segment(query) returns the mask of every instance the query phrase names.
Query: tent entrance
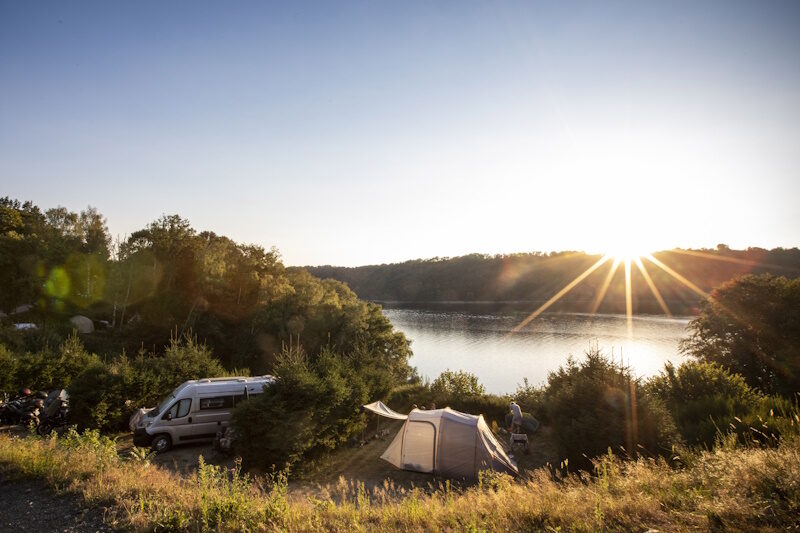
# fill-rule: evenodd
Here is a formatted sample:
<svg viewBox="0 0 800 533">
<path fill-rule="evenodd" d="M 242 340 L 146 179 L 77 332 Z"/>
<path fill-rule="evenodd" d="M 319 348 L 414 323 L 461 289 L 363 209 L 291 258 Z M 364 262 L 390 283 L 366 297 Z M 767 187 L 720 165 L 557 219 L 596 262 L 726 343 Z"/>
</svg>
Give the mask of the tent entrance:
<svg viewBox="0 0 800 533">
<path fill-rule="evenodd" d="M 402 450 L 402 463 L 404 469 L 412 470 L 425 473 L 430 473 L 434 472 L 435 458 L 436 436 L 436 428 L 433 423 L 426 421 L 414 421 L 408 420 L 406 424 L 404 439 Z"/>
</svg>

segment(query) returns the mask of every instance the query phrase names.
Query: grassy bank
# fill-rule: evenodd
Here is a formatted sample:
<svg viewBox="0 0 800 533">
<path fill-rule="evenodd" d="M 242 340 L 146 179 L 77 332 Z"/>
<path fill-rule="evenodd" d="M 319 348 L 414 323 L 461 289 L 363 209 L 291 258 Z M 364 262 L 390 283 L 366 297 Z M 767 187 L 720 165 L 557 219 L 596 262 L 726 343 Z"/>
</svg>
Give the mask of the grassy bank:
<svg viewBox="0 0 800 533">
<path fill-rule="evenodd" d="M 456 491 L 443 484 L 432 490 L 394 488 L 390 483 L 371 491 L 343 480 L 323 497 L 289 499 L 283 475 L 253 479 L 234 471 L 225 471 L 210 465 L 201 465 L 194 477 L 184 478 L 148 462 L 144 457 L 120 458 L 112 441 L 95 433 L 71 434 L 57 440 L 20 439 L 0 434 L 0 464 L 4 477 L 40 478 L 57 490 L 80 494 L 87 503 L 109 506 L 108 520 L 116 527 L 138 530 L 243 530 L 397 530 L 501 530 L 560 529 L 564 530 L 633 529 L 681 530 L 732 527 L 736 529 L 782 530 L 800 524 L 800 441 L 794 437 L 773 448 L 741 447 L 733 438 L 713 451 L 680 453 L 677 468 L 661 460 L 624 461 L 611 456 L 598 460 L 596 477 L 553 479 L 545 469 L 537 471 L 528 480 L 516 482 L 504 477 L 486 477 L 478 486 Z"/>
</svg>

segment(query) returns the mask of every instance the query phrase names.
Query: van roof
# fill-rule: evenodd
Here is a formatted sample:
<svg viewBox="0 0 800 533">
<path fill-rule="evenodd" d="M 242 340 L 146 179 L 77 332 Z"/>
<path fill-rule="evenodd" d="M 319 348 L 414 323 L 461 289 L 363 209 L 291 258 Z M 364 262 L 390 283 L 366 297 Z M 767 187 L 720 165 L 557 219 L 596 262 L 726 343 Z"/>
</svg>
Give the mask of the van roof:
<svg viewBox="0 0 800 533">
<path fill-rule="evenodd" d="M 260 383 L 271 383 L 275 381 L 275 377 L 271 375 L 262 375 L 264 376 L 246 377 L 229 377 L 207 378 L 196 380 L 191 380 L 186 383 L 191 384 L 222 383 L 236 384 L 239 383 L 247 384 Z"/>
<path fill-rule="evenodd" d="M 187 381 L 176 391 L 177 395 L 179 390 L 185 394 L 196 391 L 202 394 L 212 394 L 244 392 L 245 389 L 250 392 L 254 392 L 262 390 L 265 386 L 272 385 L 275 381 L 275 377 L 268 375 L 263 376 L 249 377 L 205 378 L 204 379 Z"/>
</svg>

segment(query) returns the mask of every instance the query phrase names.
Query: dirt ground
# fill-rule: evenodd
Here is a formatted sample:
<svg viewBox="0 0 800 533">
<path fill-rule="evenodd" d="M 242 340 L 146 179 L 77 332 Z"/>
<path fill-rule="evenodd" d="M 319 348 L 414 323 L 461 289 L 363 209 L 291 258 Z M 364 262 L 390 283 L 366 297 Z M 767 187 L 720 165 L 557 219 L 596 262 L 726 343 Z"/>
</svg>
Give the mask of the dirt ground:
<svg viewBox="0 0 800 533">
<path fill-rule="evenodd" d="M 78 496 L 59 495 L 39 481 L 27 480 L 8 480 L 0 472 L 0 532 L 63 532 L 76 533 L 113 531 L 104 522 L 105 509 L 100 507 L 86 508 Z"/>
</svg>

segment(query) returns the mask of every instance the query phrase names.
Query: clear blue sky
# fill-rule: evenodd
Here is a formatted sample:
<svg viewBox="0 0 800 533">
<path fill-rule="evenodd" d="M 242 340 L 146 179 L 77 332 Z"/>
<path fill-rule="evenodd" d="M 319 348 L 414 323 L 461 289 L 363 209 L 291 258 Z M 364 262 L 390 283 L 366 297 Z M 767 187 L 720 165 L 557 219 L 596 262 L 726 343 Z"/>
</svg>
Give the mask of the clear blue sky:
<svg viewBox="0 0 800 533">
<path fill-rule="evenodd" d="M 797 246 L 800 237 L 800 2 L 428 2 L 51 2 L 1 1 L 0 15 L 0 194 L 78 210 L 92 204 L 107 216 L 112 233 L 124 236 L 163 214 L 179 213 L 200 230 L 209 229 L 239 241 L 278 246 L 287 264 L 362 264 L 468 253 L 572 249 L 596 251 L 627 246 L 655 249 L 673 246 Z"/>
</svg>

